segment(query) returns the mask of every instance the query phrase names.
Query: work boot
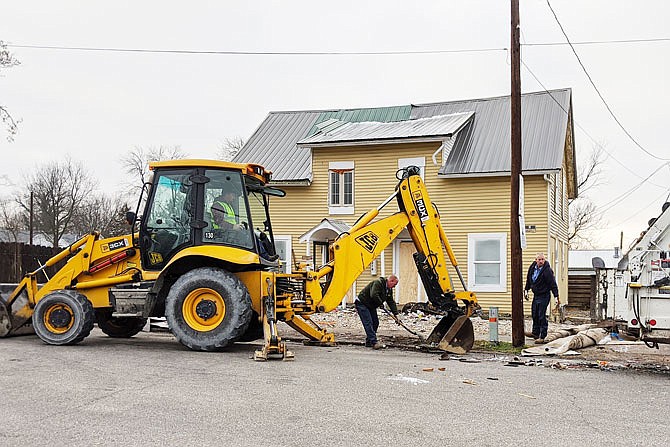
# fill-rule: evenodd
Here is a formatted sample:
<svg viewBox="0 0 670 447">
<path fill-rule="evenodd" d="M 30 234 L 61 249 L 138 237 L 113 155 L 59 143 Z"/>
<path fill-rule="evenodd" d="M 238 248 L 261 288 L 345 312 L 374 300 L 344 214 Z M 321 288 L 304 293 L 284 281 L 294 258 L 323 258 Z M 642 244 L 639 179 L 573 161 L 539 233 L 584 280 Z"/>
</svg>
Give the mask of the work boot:
<svg viewBox="0 0 670 447">
<path fill-rule="evenodd" d="M 532 338 L 534 339 L 539 337 L 537 335 L 532 333 L 533 332 L 526 332 L 524 333 L 526 337 Z"/>
<path fill-rule="evenodd" d="M 387 347 L 386 346 L 379 342 L 377 342 L 371 347 L 375 350 L 383 349 Z"/>
<path fill-rule="evenodd" d="M 534 341 L 535 344 L 545 344 L 545 342 L 544 338 L 536 338 Z"/>
</svg>

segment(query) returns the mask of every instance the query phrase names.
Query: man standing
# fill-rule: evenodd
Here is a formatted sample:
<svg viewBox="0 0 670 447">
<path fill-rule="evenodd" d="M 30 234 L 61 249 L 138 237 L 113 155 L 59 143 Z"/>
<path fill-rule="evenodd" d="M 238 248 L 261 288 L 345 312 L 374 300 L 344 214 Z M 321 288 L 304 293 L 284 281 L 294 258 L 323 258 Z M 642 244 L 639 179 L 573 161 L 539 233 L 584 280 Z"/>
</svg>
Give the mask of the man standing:
<svg viewBox="0 0 670 447">
<path fill-rule="evenodd" d="M 532 334 L 536 344 L 540 344 L 544 343 L 544 339 L 547 335 L 548 323 L 546 315 L 546 311 L 550 301 L 550 291 L 559 303 L 559 298 L 558 287 L 556 282 L 554 273 L 546 259 L 543 253 L 538 253 L 535 260 L 531 265 L 528 271 L 524 294 L 526 301 L 528 298 L 528 291 L 532 289 L 534 295 L 531 308 L 533 324 L 532 329 Z"/>
<path fill-rule="evenodd" d="M 375 349 L 380 349 L 384 347 L 377 339 L 376 332 L 379 325 L 379 321 L 377 313 L 377 309 L 387 303 L 397 323 L 398 320 L 396 316 L 398 313 L 396 304 L 393 298 L 393 288 L 398 284 L 398 278 L 394 275 L 390 275 L 388 279 L 381 277 L 369 283 L 359 294 L 355 302 L 355 306 L 366 333 L 366 341 L 365 346 Z"/>
</svg>

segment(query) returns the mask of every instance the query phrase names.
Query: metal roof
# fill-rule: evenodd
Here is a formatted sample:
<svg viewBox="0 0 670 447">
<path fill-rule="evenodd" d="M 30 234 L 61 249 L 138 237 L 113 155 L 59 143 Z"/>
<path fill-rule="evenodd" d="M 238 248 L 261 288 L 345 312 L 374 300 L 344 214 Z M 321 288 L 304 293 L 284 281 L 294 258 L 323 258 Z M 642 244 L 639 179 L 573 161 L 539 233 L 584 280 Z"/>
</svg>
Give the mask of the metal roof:
<svg viewBox="0 0 670 447">
<path fill-rule="evenodd" d="M 510 172 L 511 149 L 510 144 L 510 97 L 506 96 L 479 100 L 418 105 L 413 107 L 411 119 L 441 114 L 475 110 L 475 116 L 471 124 L 464 129 L 458 136 L 444 166 L 439 170 L 439 175 L 447 177 L 471 174 L 502 174 Z M 568 121 L 568 112 L 571 107 L 571 89 L 564 89 L 547 92 L 523 94 L 521 102 L 522 152 L 522 172 L 543 172 L 561 169 Z"/>
<path fill-rule="evenodd" d="M 241 162 L 256 163 L 273 172 L 273 181 L 300 181 L 311 180 L 311 149 L 297 147 L 296 142 L 305 137 L 317 120 L 321 115 L 320 111 L 307 111 L 303 112 L 271 112 L 262 123 L 232 161 Z"/>
<path fill-rule="evenodd" d="M 273 181 L 284 182 L 307 182 L 311 180 L 311 151 L 309 147 L 299 147 L 296 143 L 318 132 L 317 124 L 333 118 L 340 121 L 357 122 L 369 121 L 386 122 L 413 120 L 463 112 L 475 112 L 474 117 L 459 133 L 445 164 L 439 171 L 440 176 L 478 175 L 485 174 L 501 175 L 510 171 L 510 103 L 509 96 L 500 97 L 381 108 L 304 111 L 270 112 L 233 161 L 260 164 L 273 172 Z M 568 114 L 571 110 L 571 89 L 562 89 L 545 92 L 522 94 L 522 116 L 523 172 L 546 172 L 561 168 L 568 124 Z"/>
<path fill-rule="evenodd" d="M 448 115 L 441 115 L 418 119 L 387 123 L 377 122 L 369 122 L 347 123 L 327 121 L 328 125 L 320 132 L 297 142 L 298 146 L 316 147 L 322 145 L 331 145 L 335 143 L 358 143 L 362 142 L 377 143 L 390 140 L 425 138 L 443 139 L 457 133 L 472 117 L 475 112 L 462 112 Z M 337 123 L 343 123 L 337 127 Z"/>
<path fill-rule="evenodd" d="M 568 268 L 571 270 L 593 270 L 592 261 L 593 257 L 600 257 L 605 263 L 605 268 L 616 268 L 621 258 L 621 253 L 617 253 L 616 249 L 602 249 L 598 250 L 569 250 L 568 263 Z"/>
<path fill-rule="evenodd" d="M 404 121 L 410 118 L 412 106 L 408 105 L 401 106 L 356 109 L 334 110 L 322 112 L 315 124 L 310 130 L 308 136 L 316 134 L 319 130 L 317 125 L 331 119 L 335 119 L 341 122 L 389 122 Z"/>
</svg>

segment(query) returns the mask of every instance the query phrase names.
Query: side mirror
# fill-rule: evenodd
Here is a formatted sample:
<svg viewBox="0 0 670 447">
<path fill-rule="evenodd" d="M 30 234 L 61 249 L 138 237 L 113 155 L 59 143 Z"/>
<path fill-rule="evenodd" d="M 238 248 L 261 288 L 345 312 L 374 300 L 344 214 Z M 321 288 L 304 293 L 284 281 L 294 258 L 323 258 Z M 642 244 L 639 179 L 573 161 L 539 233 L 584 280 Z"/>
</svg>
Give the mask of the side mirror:
<svg viewBox="0 0 670 447">
<path fill-rule="evenodd" d="M 126 221 L 129 225 L 133 226 L 136 220 L 136 216 L 135 212 L 129 211 L 127 211 L 125 215 Z"/>
</svg>

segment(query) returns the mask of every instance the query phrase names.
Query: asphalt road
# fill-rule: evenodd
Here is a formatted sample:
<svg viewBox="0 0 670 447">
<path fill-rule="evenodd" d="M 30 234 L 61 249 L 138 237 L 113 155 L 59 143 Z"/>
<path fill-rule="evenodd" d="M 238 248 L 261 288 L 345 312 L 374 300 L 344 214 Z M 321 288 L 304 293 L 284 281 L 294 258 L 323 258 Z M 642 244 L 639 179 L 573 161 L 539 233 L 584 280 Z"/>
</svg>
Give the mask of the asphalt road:
<svg viewBox="0 0 670 447">
<path fill-rule="evenodd" d="M 224 353 L 203 353 L 186 350 L 167 333 L 143 333 L 130 340 L 110 339 L 96 329 L 82 344 L 70 347 L 47 346 L 33 335 L 0 340 L 0 446 L 148 446 L 233 445 L 237 446 L 376 445 L 408 446 L 455 445 L 581 446 L 594 445 L 667 445 L 670 429 L 667 416 L 670 388 L 670 375 L 634 372 L 506 366 L 503 360 L 485 360 L 478 363 L 442 361 L 434 354 L 393 350 L 376 351 L 356 346 L 322 348 L 290 344 L 296 356 L 293 362 L 272 361 L 258 364 L 250 359 L 256 345 L 243 343 Z"/>
</svg>

